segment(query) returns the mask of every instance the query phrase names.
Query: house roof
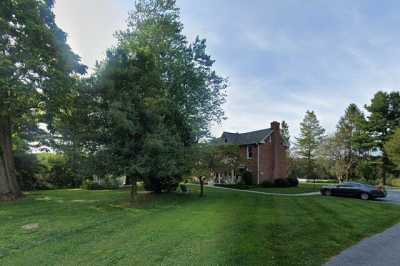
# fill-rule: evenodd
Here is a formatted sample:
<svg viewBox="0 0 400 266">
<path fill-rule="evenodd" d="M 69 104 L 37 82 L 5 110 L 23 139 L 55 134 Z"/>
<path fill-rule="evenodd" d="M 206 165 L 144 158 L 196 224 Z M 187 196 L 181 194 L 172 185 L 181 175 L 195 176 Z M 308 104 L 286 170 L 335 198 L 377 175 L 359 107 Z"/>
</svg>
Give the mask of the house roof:
<svg viewBox="0 0 400 266">
<path fill-rule="evenodd" d="M 266 128 L 268 129 L 265 129 L 254 131 L 243 133 L 239 133 L 223 132 L 222 136 L 219 138 L 219 142 L 230 144 L 246 145 L 253 144 L 262 143 L 266 137 L 270 136 L 273 130 L 270 128 Z"/>
</svg>

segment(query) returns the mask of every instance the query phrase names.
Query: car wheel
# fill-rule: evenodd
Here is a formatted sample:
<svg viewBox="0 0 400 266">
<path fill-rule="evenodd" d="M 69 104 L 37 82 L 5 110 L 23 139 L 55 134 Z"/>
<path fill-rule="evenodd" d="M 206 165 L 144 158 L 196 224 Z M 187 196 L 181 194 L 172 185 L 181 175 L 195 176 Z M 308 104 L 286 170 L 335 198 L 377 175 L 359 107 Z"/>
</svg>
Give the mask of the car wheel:
<svg viewBox="0 0 400 266">
<path fill-rule="evenodd" d="M 324 190 L 323 195 L 327 196 L 331 196 L 331 191 L 329 190 Z"/>
<path fill-rule="evenodd" d="M 362 193 L 361 195 L 361 199 L 364 200 L 368 200 L 370 197 L 368 193 Z"/>
</svg>

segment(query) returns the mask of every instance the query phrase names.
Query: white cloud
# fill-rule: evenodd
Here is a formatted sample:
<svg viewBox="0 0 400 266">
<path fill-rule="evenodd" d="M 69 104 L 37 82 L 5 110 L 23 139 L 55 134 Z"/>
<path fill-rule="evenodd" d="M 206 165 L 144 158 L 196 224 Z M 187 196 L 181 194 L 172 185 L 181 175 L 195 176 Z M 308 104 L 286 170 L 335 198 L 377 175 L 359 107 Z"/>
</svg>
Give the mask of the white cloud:
<svg viewBox="0 0 400 266">
<path fill-rule="evenodd" d="M 182 9 L 182 18 L 185 26 L 184 31 L 190 42 L 197 35 L 207 38 L 210 55 L 216 60 L 217 73 L 230 77 L 227 102 L 224 107 L 229 118 L 220 125 L 214 125 L 212 131 L 214 135 L 219 135 L 223 130 L 240 132 L 268 127 L 272 120 L 286 120 L 289 124 L 292 135 L 298 135 L 299 125 L 306 110 L 314 110 L 328 133 L 333 131 L 338 120 L 348 105 L 354 102 L 361 107 L 369 102 L 374 93 L 381 89 L 387 90 L 398 89 L 400 82 L 400 56 L 399 39 L 396 26 L 400 19 L 390 3 L 380 4 L 380 9 L 376 9 L 373 1 L 332 1 L 328 4 L 319 2 L 304 3 L 289 1 L 255 1 L 250 5 L 242 1 L 224 1 L 206 0 L 202 1 L 178 0 L 178 4 Z M 57 0 L 55 10 L 57 23 L 70 35 L 68 40 L 74 51 L 81 55 L 84 63 L 93 68 L 95 61 L 103 58 L 105 50 L 115 44 L 114 31 L 125 28 L 125 23 L 128 13 L 128 2 L 133 5 L 133 0 Z"/>
<path fill-rule="evenodd" d="M 125 28 L 128 12 L 122 4 L 122 1 L 114 0 L 57 0 L 55 6 L 56 22 L 64 31 L 68 33 L 68 42 L 74 51 L 79 54 L 82 58 L 83 63 L 87 65 L 91 68 L 95 65 L 96 60 L 100 60 L 105 56 L 105 51 L 115 43 L 115 39 L 113 35 L 117 30 L 121 30 Z"/>
</svg>

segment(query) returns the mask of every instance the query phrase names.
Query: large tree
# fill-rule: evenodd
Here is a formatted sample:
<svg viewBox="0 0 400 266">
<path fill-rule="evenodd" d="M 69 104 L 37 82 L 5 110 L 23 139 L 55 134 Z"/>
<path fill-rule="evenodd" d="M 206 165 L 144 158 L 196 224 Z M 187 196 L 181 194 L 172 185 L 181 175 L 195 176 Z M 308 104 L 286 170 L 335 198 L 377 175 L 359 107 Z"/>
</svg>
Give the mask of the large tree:
<svg viewBox="0 0 400 266">
<path fill-rule="evenodd" d="M 300 137 L 296 138 L 297 142 L 296 149 L 298 155 L 306 161 L 306 171 L 308 177 L 315 177 L 314 161 L 316 157 L 318 149 L 323 139 L 324 133 L 325 131 L 320 124 L 314 112 L 315 111 L 307 111 L 303 120 L 300 124 Z"/>
<path fill-rule="evenodd" d="M 364 128 L 366 121 L 364 115 L 358 107 L 354 104 L 351 104 L 346 108 L 344 116 L 341 117 L 337 125 L 337 131 L 336 131 L 334 144 L 337 156 L 336 159 L 336 164 L 341 173 L 340 175 L 346 179 L 353 178 L 355 177 L 355 169 L 359 160 L 360 156 L 362 156 L 365 151 L 365 145 L 364 143 L 366 136 Z"/>
<path fill-rule="evenodd" d="M 198 38 L 190 44 L 182 32 L 183 26 L 179 18 L 179 11 L 172 0 L 141 0 L 136 2 L 135 9 L 131 14 L 128 21 L 128 29 L 118 33 L 118 45 L 108 51 L 106 59 L 98 67 L 92 79 L 93 85 L 92 93 L 94 101 L 92 110 L 88 110 L 87 115 L 98 122 L 93 124 L 96 128 L 88 146 L 95 158 L 102 157 L 101 166 L 96 169 L 104 169 L 104 174 L 115 175 L 125 175 L 133 180 L 133 186 L 137 178 L 143 178 L 150 189 L 160 191 L 163 184 L 169 183 L 171 179 L 178 178 L 188 170 L 184 158 L 191 146 L 202 138 L 208 135 L 210 122 L 221 120 L 223 113 L 221 106 L 225 99 L 226 80 L 218 76 L 213 69 L 214 62 L 206 52 L 206 41 Z"/>
<path fill-rule="evenodd" d="M 387 174 L 393 170 L 393 167 L 384 148 L 385 142 L 389 140 L 394 133 L 396 129 L 400 127 L 400 92 L 391 92 L 389 93 L 381 91 L 375 94 L 370 104 L 365 106 L 365 107 L 369 113 L 367 125 L 367 130 L 371 138 L 370 147 L 372 149 L 380 155 L 380 164 L 382 183 L 385 184 Z"/>
<path fill-rule="evenodd" d="M 71 74 L 85 72 L 85 67 L 79 64 L 79 57 L 73 53 L 66 43 L 66 34 L 55 24 L 54 15 L 52 11 L 54 0 L 45 1 L 35 0 L 1 0 L 0 5 L 0 200 L 14 199 L 20 197 L 21 193 L 15 177 L 15 168 L 12 147 L 12 135 L 22 130 L 28 121 L 37 124 L 39 115 L 50 120 L 55 112 L 60 110 L 61 96 L 67 93 Z"/>
<path fill-rule="evenodd" d="M 384 144 L 385 151 L 388 155 L 389 159 L 397 166 L 398 169 L 400 166 L 400 128 L 398 128 L 388 141 Z"/>
</svg>

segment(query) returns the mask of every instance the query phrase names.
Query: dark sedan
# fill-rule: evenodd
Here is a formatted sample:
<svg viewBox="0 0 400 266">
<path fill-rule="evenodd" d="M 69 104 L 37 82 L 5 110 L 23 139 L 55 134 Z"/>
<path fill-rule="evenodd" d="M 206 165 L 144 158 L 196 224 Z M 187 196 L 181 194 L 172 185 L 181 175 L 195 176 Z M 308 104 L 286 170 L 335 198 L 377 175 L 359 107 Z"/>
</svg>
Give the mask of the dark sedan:
<svg viewBox="0 0 400 266">
<path fill-rule="evenodd" d="M 364 200 L 386 197 L 386 192 L 384 188 L 378 186 L 376 187 L 369 185 L 353 182 L 345 182 L 336 185 L 332 185 L 322 186 L 320 190 L 321 194 L 325 196 L 332 196 L 330 195 L 336 196 L 353 197 L 360 198 Z"/>
</svg>

